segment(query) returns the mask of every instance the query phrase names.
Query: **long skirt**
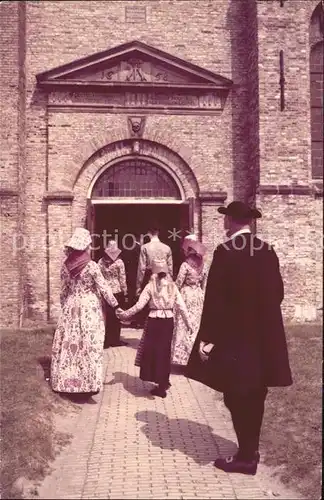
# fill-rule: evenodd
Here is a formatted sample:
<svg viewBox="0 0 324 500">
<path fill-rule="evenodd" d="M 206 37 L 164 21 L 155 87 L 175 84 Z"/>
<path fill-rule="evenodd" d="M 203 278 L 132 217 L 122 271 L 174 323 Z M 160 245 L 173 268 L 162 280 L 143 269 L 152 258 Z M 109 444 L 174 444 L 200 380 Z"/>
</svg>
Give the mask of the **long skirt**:
<svg viewBox="0 0 324 500">
<path fill-rule="evenodd" d="M 140 367 L 141 365 L 141 359 L 143 351 L 144 344 L 147 328 L 147 324 L 148 318 L 146 318 L 144 325 L 143 331 L 138 348 L 137 349 L 135 361 L 135 366 Z"/>
<path fill-rule="evenodd" d="M 190 322 L 192 326 L 192 331 L 189 333 L 187 326 L 183 318 L 178 311 L 177 313 L 176 311 L 174 333 L 172 347 L 172 364 L 177 365 L 186 366 L 188 362 L 200 325 L 204 299 L 204 293 L 200 286 L 192 286 L 186 285 L 181 290 L 181 294 L 186 305 L 188 311 Z"/>
<path fill-rule="evenodd" d="M 105 313 L 105 340 L 104 344 L 106 348 L 107 347 L 116 345 L 120 342 L 121 326 L 120 320 L 116 317 L 115 311 L 105 300 L 103 305 Z M 122 292 L 114 294 L 114 295 L 120 307 L 124 307 L 124 296 Z"/>
<path fill-rule="evenodd" d="M 54 391 L 66 393 L 87 393 L 96 392 L 102 389 L 103 368 L 104 323 L 100 299 L 95 293 L 89 292 L 70 294 L 63 307 L 53 339 L 51 363 L 51 386 Z"/>
<path fill-rule="evenodd" d="M 143 345 L 143 349 L 140 364 L 140 378 L 144 381 L 148 381 L 156 383 L 162 388 L 167 388 L 171 369 L 171 348 L 174 324 L 173 318 L 151 318 L 149 317 L 147 321 L 147 326 Z"/>
</svg>

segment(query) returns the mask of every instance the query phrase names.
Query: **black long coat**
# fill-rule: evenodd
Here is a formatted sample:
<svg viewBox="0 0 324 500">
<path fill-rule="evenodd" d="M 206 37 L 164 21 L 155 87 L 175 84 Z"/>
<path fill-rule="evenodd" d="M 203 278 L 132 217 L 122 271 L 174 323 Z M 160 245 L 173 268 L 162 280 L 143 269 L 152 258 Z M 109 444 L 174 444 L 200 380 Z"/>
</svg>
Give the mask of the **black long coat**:
<svg viewBox="0 0 324 500">
<path fill-rule="evenodd" d="M 281 305 L 284 295 L 283 285 L 276 253 L 270 245 L 251 234 L 245 233 L 237 236 L 216 248 L 209 273 L 200 328 L 187 367 L 187 376 L 203 383 L 221 392 L 232 391 L 245 391 L 262 386 L 288 386 L 292 384 L 286 340 L 281 311 Z M 200 341 L 213 343 L 214 347 L 207 362 L 201 362 L 198 351 Z"/>
</svg>

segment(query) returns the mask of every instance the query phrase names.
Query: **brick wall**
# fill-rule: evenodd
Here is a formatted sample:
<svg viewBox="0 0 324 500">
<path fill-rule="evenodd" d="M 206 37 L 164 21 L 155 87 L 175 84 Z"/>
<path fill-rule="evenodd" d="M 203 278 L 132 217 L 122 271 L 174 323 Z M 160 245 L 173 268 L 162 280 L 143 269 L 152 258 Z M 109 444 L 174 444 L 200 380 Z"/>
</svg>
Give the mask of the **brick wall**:
<svg viewBox="0 0 324 500">
<path fill-rule="evenodd" d="M 18 126 L 20 122 L 20 106 L 19 99 L 20 77 L 19 42 L 19 8 L 17 2 L 1 2 L 0 7 L 0 94 L 1 98 L 0 133 L 0 202 L 1 276 L 0 299 L 0 326 L 7 325 L 17 326 L 20 312 L 20 304 L 19 287 L 20 283 L 19 266 L 19 256 L 14 247 L 14 242 L 20 243 L 17 238 L 19 227 L 19 178 L 20 156 L 19 137 Z"/>
<path fill-rule="evenodd" d="M 311 184 L 310 88 L 309 77 L 309 33 L 311 14 L 317 3 L 299 0 L 285 3 L 283 8 L 277 1 L 258 2 L 258 52 L 259 100 L 260 194 L 257 200 L 265 215 L 258 224 L 258 231 L 277 248 L 286 285 L 286 298 L 284 302 L 284 311 L 287 317 L 300 321 L 315 319 L 319 307 L 321 279 L 319 272 L 321 265 L 318 250 L 321 245 L 322 215 L 318 212 L 319 200 L 315 199 Z M 279 61 L 279 50 L 284 51 L 285 106 L 284 110 L 280 110 Z"/>
</svg>

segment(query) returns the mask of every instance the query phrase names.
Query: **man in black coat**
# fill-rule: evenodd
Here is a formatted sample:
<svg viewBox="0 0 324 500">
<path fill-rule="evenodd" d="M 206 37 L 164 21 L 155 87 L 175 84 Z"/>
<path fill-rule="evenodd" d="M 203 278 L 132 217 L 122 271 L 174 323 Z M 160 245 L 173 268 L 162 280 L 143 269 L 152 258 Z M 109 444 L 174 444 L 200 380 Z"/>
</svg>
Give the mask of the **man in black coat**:
<svg viewBox="0 0 324 500">
<path fill-rule="evenodd" d="M 255 475 L 259 459 L 259 439 L 268 387 L 288 386 L 292 384 L 286 340 L 281 311 L 281 305 L 284 295 L 283 285 L 277 256 L 272 246 L 252 234 L 250 229 L 253 219 L 261 217 L 261 212 L 235 200 L 226 207 L 220 207 L 218 211 L 225 215 L 224 226 L 229 240 L 217 247 L 215 251 L 208 278 L 200 328 L 187 368 L 187 376 L 223 393 L 225 404 L 230 412 L 237 437 L 239 450 L 235 456 L 216 460 L 214 466 L 227 472 L 236 472 Z"/>
<path fill-rule="evenodd" d="M 139 234 L 135 237 L 132 248 L 128 248 L 123 251 L 123 259 L 125 263 L 128 293 L 128 307 L 134 305 L 137 300 L 136 295 L 136 287 L 137 271 L 139 258 L 141 247 L 141 240 Z M 138 326 L 143 327 L 143 321 L 141 321 L 140 313 L 135 316 L 132 322 L 132 326 Z"/>
</svg>

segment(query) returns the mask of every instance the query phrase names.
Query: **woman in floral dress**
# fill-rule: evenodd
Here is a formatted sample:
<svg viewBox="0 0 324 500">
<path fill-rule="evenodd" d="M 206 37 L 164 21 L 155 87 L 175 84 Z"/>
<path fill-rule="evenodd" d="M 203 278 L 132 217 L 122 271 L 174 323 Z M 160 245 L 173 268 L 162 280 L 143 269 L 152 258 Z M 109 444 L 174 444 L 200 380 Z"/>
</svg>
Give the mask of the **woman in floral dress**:
<svg viewBox="0 0 324 500">
<path fill-rule="evenodd" d="M 202 244 L 192 238 L 185 242 L 184 249 L 186 259 L 180 267 L 176 282 L 186 305 L 189 313 L 190 322 L 193 330 L 189 331 L 181 316 L 175 315 L 175 330 L 172 347 L 172 364 L 184 366 L 187 365 L 191 351 L 199 329 L 200 324 L 204 298 L 204 293 L 207 277 L 207 269 L 204 263 L 204 256 L 206 249 Z"/>
<path fill-rule="evenodd" d="M 101 294 L 111 307 L 118 308 L 118 303 L 106 282 L 97 264 L 91 260 L 89 251 L 91 242 L 90 232 L 82 228 L 77 228 L 66 245 L 67 257 L 62 267 L 61 276 L 62 283 L 61 296 L 61 312 L 53 340 L 51 366 L 51 385 L 53 390 L 57 392 L 86 394 L 90 396 L 99 392 L 102 388 L 103 368 L 103 349 L 105 330 L 102 308 Z"/>
<path fill-rule="evenodd" d="M 127 287 L 125 267 L 123 260 L 120 257 L 121 252 L 115 240 L 109 240 L 106 248 L 104 257 L 99 260 L 98 264 L 101 271 L 108 284 L 111 288 L 114 295 L 122 308 L 127 301 Z M 105 302 L 104 306 L 105 318 L 105 347 L 111 347 L 127 345 L 127 342 L 120 340 L 121 328 L 120 320 L 116 316 L 114 309 L 112 308 Z"/>
</svg>

